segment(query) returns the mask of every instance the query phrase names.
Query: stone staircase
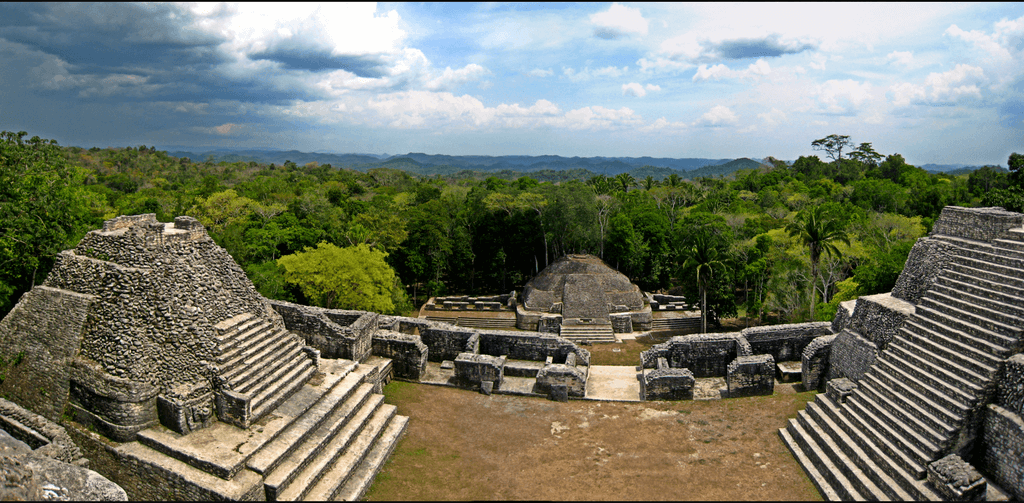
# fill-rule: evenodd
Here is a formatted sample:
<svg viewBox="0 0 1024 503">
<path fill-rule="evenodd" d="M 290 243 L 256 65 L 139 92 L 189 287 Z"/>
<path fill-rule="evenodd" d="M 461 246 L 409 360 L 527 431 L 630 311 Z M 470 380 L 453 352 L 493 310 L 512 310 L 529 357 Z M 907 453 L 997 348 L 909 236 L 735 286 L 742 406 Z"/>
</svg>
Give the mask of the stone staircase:
<svg viewBox="0 0 1024 503">
<path fill-rule="evenodd" d="M 138 442 L 121 445 L 122 454 L 142 461 L 198 485 L 214 496 L 230 499 L 303 500 L 355 500 L 361 498 L 406 429 L 408 417 L 396 415 L 396 407 L 383 403 L 383 396 L 372 392 L 378 367 L 343 360 L 324 360 L 324 373 L 302 386 L 259 424 L 246 430 L 221 422 L 183 437 L 161 426 L 140 431 Z"/>
<path fill-rule="evenodd" d="M 841 404 L 821 393 L 779 434 L 826 499 L 900 499 L 933 500 L 939 498 L 924 481 L 928 464 L 961 447 L 965 432 L 974 426 L 981 409 L 991 398 L 1003 361 L 1019 350 L 1024 320 L 1024 230 L 1015 230 L 992 244 L 947 236 L 933 236 L 956 246 L 957 253 L 916 307 L 916 311 L 859 382 L 858 388 Z"/>
<path fill-rule="evenodd" d="M 560 331 L 559 335 L 574 342 L 588 341 L 593 342 L 615 342 L 616 338 L 610 324 L 567 324 L 563 323 L 560 327 Z"/>
<path fill-rule="evenodd" d="M 217 342 L 220 354 L 215 361 L 219 369 L 220 385 L 218 400 L 218 416 L 223 420 L 235 423 L 244 428 L 256 422 L 292 394 L 316 372 L 316 365 L 304 348 L 304 340 L 282 327 L 276 327 L 267 321 L 246 312 L 215 325 Z"/>
<path fill-rule="evenodd" d="M 475 328 L 489 329 L 504 329 L 515 328 L 516 322 L 515 318 L 510 319 L 477 317 L 473 317 L 459 316 L 457 323 L 460 326 Z"/>
<path fill-rule="evenodd" d="M 700 330 L 700 318 L 686 317 L 688 318 L 665 318 L 652 320 L 652 332 L 673 331 Z"/>
</svg>

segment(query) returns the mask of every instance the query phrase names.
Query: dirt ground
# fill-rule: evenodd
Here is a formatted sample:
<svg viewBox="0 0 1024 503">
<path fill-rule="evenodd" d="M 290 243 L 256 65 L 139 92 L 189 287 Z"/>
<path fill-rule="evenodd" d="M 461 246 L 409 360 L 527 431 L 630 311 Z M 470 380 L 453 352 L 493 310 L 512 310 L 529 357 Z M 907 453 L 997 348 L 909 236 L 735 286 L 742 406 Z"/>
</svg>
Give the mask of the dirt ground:
<svg viewBox="0 0 1024 503">
<path fill-rule="evenodd" d="M 774 396 L 705 401 L 657 402 L 616 402 L 574 401 L 560 403 L 541 398 L 495 395 L 487 396 L 471 391 L 394 381 L 385 388 L 386 402 L 397 405 L 399 413 L 411 417 L 407 433 L 365 497 L 374 500 L 820 500 L 819 494 L 776 434 L 815 393 L 802 391 L 792 384 L 777 384 Z"/>
</svg>

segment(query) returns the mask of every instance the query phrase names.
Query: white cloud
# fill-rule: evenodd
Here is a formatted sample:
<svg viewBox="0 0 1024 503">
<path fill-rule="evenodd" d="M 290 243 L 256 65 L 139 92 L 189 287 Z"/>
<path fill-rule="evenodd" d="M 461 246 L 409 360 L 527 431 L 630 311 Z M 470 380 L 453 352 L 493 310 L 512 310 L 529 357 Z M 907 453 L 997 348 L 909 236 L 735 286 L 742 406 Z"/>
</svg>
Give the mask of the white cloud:
<svg viewBox="0 0 1024 503">
<path fill-rule="evenodd" d="M 595 36 L 606 39 L 613 39 L 632 34 L 647 35 L 649 21 L 643 17 L 638 9 L 626 7 L 614 2 L 607 11 L 597 13 L 590 15 L 590 21 L 596 26 L 594 32 Z"/>
<path fill-rule="evenodd" d="M 964 64 L 959 64 L 952 70 L 940 73 L 933 72 L 926 77 L 923 85 L 904 83 L 895 84 L 889 88 L 892 98 L 892 104 L 897 107 L 903 107 L 913 104 L 942 105 L 954 104 L 967 99 L 975 99 L 981 97 L 980 85 L 986 81 L 985 73 L 981 68 Z"/>
<path fill-rule="evenodd" d="M 589 106 L 567 112 L 562 118 L 547 119 L 546 123 L 553 126 L 577 130 L 584 129 L 594 130 L 607 129 L 616 129 L 627 126 L 639 126 L 643 120 L 631 109 L 624 107 L 616 110 L 598 106 Z"/>
<path fill-rule="evenodd" d="M 863 104 L 871 98 L 872 87 L 870 83 L 866 82 L 859 83 L 850 79 L 844 80 L 829 80 L 817 87 L 816 92 L 817 101 L 822 105 L 825 112 L 836 114 L 852 114 Z"/>
<path fill-rule="evenodd" d="M 568 67 L 563 68 L 563 75 L 571 81 L 576 82 L 585 81 L 600 77 L 605 78 L 616 78 L 621 76 L 628 72 L 628 67 L 618 68 L 614 66 L 606 67 L 592 70 L 588 67 L 578 71 Z"/>
<path fill-rule="evenodd" d="M 661 91 L 661 87 L 659 85 L 651 84 L 646 84 L 644 88 L 648 91 L 652 91 L 654 92 Z"/>
<path fill-rule="evenodd" d="M 676 61 L 669 59 L 660 57 L 653 60 L 642 58 L 637 61 L 638 66 L 642 72 L 647 73 L 651 72 L 670 71 L 676 72 L 685 70 L 695 66 L 687 61 Z"/>
<path fill-rule="evenodd" d="M 729 79 L 747 79 L 751 78 L 756 79 L 759 77 L 768 75 L 772 72 L 769 64 L 762 59 L 758 59 L 755 63 L 750 64 L 746 70 L 732 70 L 723 64 L 718 64 L 711 67 L 701 64 L 691 80 L 695 82 L 699 81 Z"/>
<path fill-rule="evenodd" d="M 527 75 L 534 77 L 540 77 L 540 78 L 553 76 L 554 72 L 549 69 L 542 69 L 538 68 L 528 71 Z"/>
<path fill-rule="evenodd" d="M 665 117 L 661 117 L 650 124 L 639 129 L 642 132 L 665 131 L 680 131 L 685 130 L 691 126 L 689 124 L 682 122 L 669 122 Z"/>
<path fill-rule="evenodd" d="M 910 51 L 894 51 L 887 55 L 887 61 L 900 65 L 905 66 L 909 66 L 913 60 L 913 53 Z"/>
<path fill-rule="evenodd" d="M 738 118 L 735 113 L 731 111 L 728 107 L 721 105 L 717 105 L 701 116 L 694 124 L 710 127 L 717 127 L 737 124 Z"/>
<path fill-rule="evenodd" d="M 470 64 L 463 68 L 458 70 L 453 70 L 449 67 L 438 77 L 429 81 L 425 84 L 426 89 L 432 90 L 447 89 L 470 81 L 477 80 L 484 76 L 492 74 L 491 72 L 480 65 L 474 64 Z"/>
<path fill-rule="evenodd" d="M 762 119 L 767 126 L 776 126 L 782 123 L 788 122 L 787 115 L 783 112 L 774 107 L 768 112 L 756 114 L 758 118 Z"/>
<path fill-rule="evenodd" d="M 630 83 L 622 85 L 622 94 L 635 97 L 642 97 L 646 95 L 646 91 L 642 85 L 638 83 Z"/>
</svg>

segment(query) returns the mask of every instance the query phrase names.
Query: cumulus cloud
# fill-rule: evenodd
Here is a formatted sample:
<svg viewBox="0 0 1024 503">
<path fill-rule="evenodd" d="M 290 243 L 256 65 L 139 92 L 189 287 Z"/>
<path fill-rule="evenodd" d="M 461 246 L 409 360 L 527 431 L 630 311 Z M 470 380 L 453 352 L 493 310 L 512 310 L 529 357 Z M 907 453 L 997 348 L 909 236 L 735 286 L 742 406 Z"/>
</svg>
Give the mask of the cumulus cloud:
<svg viewBox="0 0 1024 503">
<path fill-rule="evenodd" d="M 538 68 L 528 71 L 527 75 L 534 77 L 540 77 L 540 78 L 553 76 L 554 72 L 549 69 L 542 69 Z"/>
<path fill-rule="evenodd" d="M 981 92 L 980 85 L 986 81 L 985 73 L 981 68 L 965 64 L 959 64 L 952 70 L 940 73 L 934 72 L 929 74 L 926 78 L 923 85 L 917 85 L 910 83 L 901 83 L 893 85 L 889 89 L 892 105 L 899 107 L 904 107 L 913 104 L 936 105 L 949 105 L 958 103 L 964 100 L 980 98 Z"/>
<path fill-rule="evenodd" d="M 590 21 L 595 25 L 594 36 L 604 39 L 615 39 L 634 34 L 647 35 L 649 21 L 643 17 L 638 9 L 626 7 L 614 2 L 607 11 L 591 14 Z"/>
<path fill-rule="evenodd" d="M 492 73 L 480 65 L 474 64 L 470 64 L 461 69 L 453 70 L 449 67 L 439 76 L 426 83 L 425 87 L 430 90 L 447 89 L 471 81 L 479 80 L 481 78 Z"/>
<path fill-rule="evenodd" d="M 661 90 L 660 86 L 651 84 L 644 86 L 638 83 L 622 84 L 622 93 L 624 96 L 643 97 L 647 94 L 648 91 L 656 92 Z"/>
<path fill-rule="evenodd" d="M 653 132 L 657 131 L 666 132 L 676 132 L 685 130 L 691 126 L 684 122 L 670 122 L 664 116 L 647 125 L 640 128 L 640 132 Z"/>
<path fill-rule="evenodd" d="M 747 69 L 741 70 L 732 70 L 723 64 L 718 64 L 711 67 L 702 64 L 697 70 L 692 79 L 694 82 L 710 80 L 756 78 L 770 74 L 771 70 L 769 64 L 762 59 L 758 59 L 755 63 L 750 64 Z"/>
<path fill-rule="evenodd" d="M 787 115 L 783 112 L 774 107 L 768 112 L 756 114 L 758 118 L 762 119 L 767 126 L 776 126 L 782 123 L 788 122 Z"/>
<path fill-rule="evenodd" d="M 685 61 L 677 61 L 662 57 L 658 57 L 653 60 L 649 60 L 646 58 L 642 58 L 637 61 L 637 66 L 640 68 L 641 72 L 650 73 L 664 71 L 680 71 L 688 69 L 695 65 Z"/>
<path fill-rule="evenodd" d="M 854 114 L 859 107 L 870 99 L 872 90 L 871 84 L 867 82 L 857 82 L 850 79 L 844 80 L 829 80 L 817 87 L 816 92 L 817 101 L 826 113 L 843 115 Z"/>
<path fill-rule="evenodd" d="M 694 124 L 707 127 L 718 127 L 737 124 L 738 118 L 735 113 L 731 111 L 728 107 L 721 105 L 717 105 L 701 116 Z"/>
</svg>

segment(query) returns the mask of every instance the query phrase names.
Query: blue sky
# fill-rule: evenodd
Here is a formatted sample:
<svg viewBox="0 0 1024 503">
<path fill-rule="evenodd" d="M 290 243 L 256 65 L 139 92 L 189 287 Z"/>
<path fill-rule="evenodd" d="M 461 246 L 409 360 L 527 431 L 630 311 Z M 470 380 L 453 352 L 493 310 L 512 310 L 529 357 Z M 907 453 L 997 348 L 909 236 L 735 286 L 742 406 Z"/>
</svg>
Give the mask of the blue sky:
<svg viewBox="0 0 1024 503">
<path fill-rule="evenodd" d="M 430 154 L 697 157 L 720 158 L 773 156 L 786 159 L 811 154 L 810 141 L 831 134 L 849 135 L 854 142 L 871 142 L 881 154 L 901 153 L 911 163 L 1005 164 L 1010 152 L 1024 152 L 1024 4 L 954 3 L 926 4 L 662 4 L 402 4 L 55 4 L 1 3 L 0 8 L 0 130 L 19 130 L 78 146 L 177 145 L 296 149 L 303 151 Z"/>
</svg>

